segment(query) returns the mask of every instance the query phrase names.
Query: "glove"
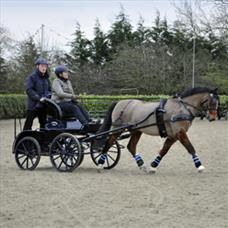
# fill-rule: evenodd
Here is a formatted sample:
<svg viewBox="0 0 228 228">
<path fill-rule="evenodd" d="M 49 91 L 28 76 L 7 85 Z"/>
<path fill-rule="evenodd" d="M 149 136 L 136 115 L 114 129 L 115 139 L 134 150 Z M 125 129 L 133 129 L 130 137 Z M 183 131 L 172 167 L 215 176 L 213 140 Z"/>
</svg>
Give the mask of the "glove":
<svg viewBox="0 0 228 228">
<path fill-rule="evenodd" d="M 75 95 L 74 95 L 71 97 L 73 98 L 71 99 L 77 101 L 75 100 L 79 99 L 79 96 Z"/>
<path fill-rule="evenodd" d="M 46 99 L 45 97 L 41 97 L 40 100 L 41 103 L 44 103 Z"/>
</svg>

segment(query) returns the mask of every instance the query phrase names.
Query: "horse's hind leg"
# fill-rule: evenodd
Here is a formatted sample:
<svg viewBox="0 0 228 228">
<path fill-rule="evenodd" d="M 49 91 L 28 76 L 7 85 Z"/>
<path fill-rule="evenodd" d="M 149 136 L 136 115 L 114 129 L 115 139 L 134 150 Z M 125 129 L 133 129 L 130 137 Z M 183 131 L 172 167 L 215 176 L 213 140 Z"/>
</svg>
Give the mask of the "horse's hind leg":
<svg viewBox="0 0 228 228">
<path fill-rule="evenodd" d="M 169 137 L 165 140 L 165 141 L 162 148 L 159 152 L 159 154 L 151 163 L 151 167 L 149 171 L 151 173 L 155 173 L 158 166 L 161 160 L 166 154 L 170 148 L 176 141 L 176 139 Z"/>
<path fill-rule="evenodd" d="M 199 158 L 196 153 L 196 152 L 187 135 L 185 131 L 183 130 L 181 131 L 177 134 L 178 141 L 179 140 L 182 144 L 192 156 L 192 158 L 196 168 L 197 168 L 199 172 L 203 171 L 205 169 L 204 166 L 203 167 Z"/>
<path fill-rule="evenodd" d="M 114 143 L 118 137 L 121 133 L 117 133 L 110 136 L 110 137 L 105 144 L 104 149 L 103 147 L 102 153 L 98 161 L 98 164 L 99 168 L 103 168 L 103 166 L 107 157 L 107 153 L 110 148 Z"/>
<path fill-rule="evenodd" d="M 127 147 L 129 151 L 132 155 L 134 158 L 139 168 L 146 172 L 147 171 L 146 169 L 146 165 L 145 167 L 144 162 L 141 156 L 137 153 L 136 152 L 136 147 L 139 140 L 142 134 L 142 132 L 136 131 L 138 132 L 134 132 L 131 137 L 128 143 Z"/>
</svg>

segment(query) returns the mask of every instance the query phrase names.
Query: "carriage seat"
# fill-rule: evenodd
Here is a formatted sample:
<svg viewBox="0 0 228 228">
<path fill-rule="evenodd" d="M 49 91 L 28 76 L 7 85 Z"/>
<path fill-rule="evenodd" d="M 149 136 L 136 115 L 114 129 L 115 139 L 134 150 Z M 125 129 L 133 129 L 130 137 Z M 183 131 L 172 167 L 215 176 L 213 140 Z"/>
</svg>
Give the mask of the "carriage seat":
<svg viewBox="0 0 228 228">
<path fill-rule="evenodd" d="M 49 116 L 48 126 L 52 126 L 50 121 L 54 121 L 56 124 L 56 126 L 60 126 L 66 128 L 71 128 L 81 129 L 82 127 L 82 125 L 80 121 L 72 114 L 64 113 L 58 104 L 52 100 L 47 98 L 44 98 L 42 102 L 43 103 L 44 103 L 46 107 L 47 115 Z M 54 126 L 55 125 L 54 123 L 53 128 Z"/>
<path fill-rule="evenodd" d="M 42 102 L 43 103 L 46 105 L 47 114 L 50 116 L 51 116 L 56 119 L 61 120 L 76 120 L 77 118 L 72 114 L 67 113 L 63 112 L 63 111 L 57 103 L 50 99 L 46 98 L 44 98 Z"/>
</svg>

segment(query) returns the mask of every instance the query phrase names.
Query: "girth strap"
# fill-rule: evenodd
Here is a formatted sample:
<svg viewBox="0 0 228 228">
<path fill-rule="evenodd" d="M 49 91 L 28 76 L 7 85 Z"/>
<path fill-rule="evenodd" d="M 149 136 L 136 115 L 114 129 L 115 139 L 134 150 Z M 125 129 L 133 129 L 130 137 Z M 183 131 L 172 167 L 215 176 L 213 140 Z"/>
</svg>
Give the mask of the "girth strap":
<svg viewBox="0 0 228 228">
<path fill-rule="evenodd" d="M 167 137 L 167 133 L 164 121 L 164 113 L 166 112 L 164 108 L 167 101 L 167 99 L 161 99 L 160 102 L 159 107 L 156 108 L 156 120 L 160 136 L 163 137 Z"/>
</svg>

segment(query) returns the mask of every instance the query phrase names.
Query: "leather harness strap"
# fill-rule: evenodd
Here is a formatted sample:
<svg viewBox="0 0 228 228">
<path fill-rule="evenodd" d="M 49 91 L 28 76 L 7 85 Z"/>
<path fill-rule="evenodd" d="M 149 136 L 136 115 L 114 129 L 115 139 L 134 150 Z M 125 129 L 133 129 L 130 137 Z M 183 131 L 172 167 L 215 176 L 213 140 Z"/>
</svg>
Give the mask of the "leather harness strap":
<svg viewBox="0 0 228 228">
<path fill-rule="evenodd" d="M 163 137 L 167 137 L 167 133 L 164 121 L 164 116 L 165 110 L 164 108 L 167 101 L 167 99 L 161 99 L 160 102 L 159 107 L 156 108 L 156 121 L 160 136 Z"/>
</svg>

